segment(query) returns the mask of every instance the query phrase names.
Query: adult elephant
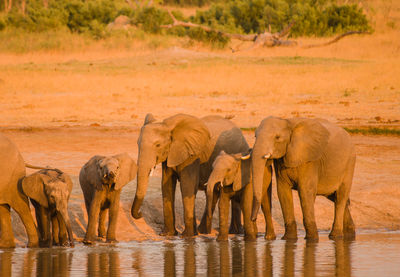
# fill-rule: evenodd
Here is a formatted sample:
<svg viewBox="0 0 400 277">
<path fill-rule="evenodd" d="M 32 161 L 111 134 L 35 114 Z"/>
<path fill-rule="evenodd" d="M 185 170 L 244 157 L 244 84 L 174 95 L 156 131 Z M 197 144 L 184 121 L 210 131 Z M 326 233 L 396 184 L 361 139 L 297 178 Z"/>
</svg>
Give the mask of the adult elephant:
<svg viewBox="0 0 400 277">
<path fill-rule="evenodd" d="M 117 242 L 116 237 L 116 230 L 118 215 L 120 198 L 120 194 L 123 187 L 136 177 L 137 171 L 137 166 L 133 159 L 126 153 L 110 156 L 93 156 L 82 168 L 79 177 L 80 185 L 84 195 L 86 209 L 88 216 L 88 222 L 86 234 L 83 242 L 86 244 L 92 244 L 95 240 L 97 222 L 98 224 L 98 237 L 102 238 L 105 237 L 107 242 Z M 105 221 L 108 210 L 109 216 L 108 228 L 106 235 Z"/>
<path fill-rule="evenodd" d="M 52 245 L 57 245 L 68 246 L 66 245 L 74 246 L 72 230 L 68 213 L 68 201 L 72 190 L 73 184 L 71 179 L 68 175 L 57 169 L 43 169 L 26 177 L 22 181 L 22 187 L 24 194 L 30 198 L 32 203 L 35 208 L 35 213 L 39 232 L 40 242 L 40 246 L 49 247 Z M 50 234 L 50 221 L 52 227 L 52 231 Z M 67 232 L 69 241 L 67 239 Z"/>
<path fill-rule="evenodd" d="M 152 168 L 162 162 L 162 189 L 164 220 L 164 229 L 160 235 L 176 235 L 174 206 L 176 182 L 180 180 L 181 192 L 183 201 L 185 229 L 182 236 L 193 236 L 197 234 L 195 215 L 195 197 L 198 189 L 205 190 L 205 185 L 212 170 L 212 164 L 218 154 L 223 150 L 227 153 L 239 153 L 248 150 L 248 145 L 240 129 L 229 120 L 219 116 L 208 116 L 200 119 L 186 114 L 178 114 L 158 123 L 152 115 L 148 114 L 142 127 L 138 141 L 139 152 L 138 157 L 138 177 L 137 188 L 131 211 L 132 216 L 137 219 L 142 217 L 140 210 L 147 189 L 149 174 Z M 238 232 L 241 224 L 240 219 L 241 214 L 239 202 L 232 205 L 232 217 L 231 232 Z M 207 220 L 207 214 L 205 209 L 199 230 L 203 233 L 209 233 L 211 229 L 211 222 Z M 214 208 L 216 203 L 212 203 Z"/>
<path fill-rule="evenodd" d="M 352 238 L 355 236 L 354 224 L 349 211 L 349 198 L 356 158 L 355 150 L 348 133 L 343 129 L 325 120 L 319 119 L 308 119 L 298 118 L 286 119 L 274 117 L 266 117 L 256 130 L 256 138 L 252 155 L 252 167 L 254 187 L 254 199 L 252 215 L 252 219 L 255 220 L 259 209 L 262 192 L 262 184 L 264 167 L 266 162 L 272 159 L 274 163 L 277 180 L 277 189 L 285 223 L 285 233 L 282 239 L 297 239 L 297 229 L 294 214 L 293 202 L 291 189 L 298 190 L 303 214 L 303 220 L 306 231 L 306 239 L 318 241 L 318 234 L 314 212 L 314 204 L 316 195 L 323 195 L 335 203 L 335 216 L 333 226 L 329 236 L 333 240 L 344 236 Z"/>
<path fill-rule="evenodd" d="M 36 227 L 30 211 L 28 199 L 23 193 L 21 186 L 21 181 L 26 173 L 24 161 L 16 146 L 7 138 L 4 135 L 0 134 L 0 216 L 0 248 L 6 248 L 15 247 L 14 237 L 11 223 L 10 208 L 14 209 L 20 217 L 25 227 L 28 238 L 28 247 L 37 247 L 39 243 Z"/>
</svg>

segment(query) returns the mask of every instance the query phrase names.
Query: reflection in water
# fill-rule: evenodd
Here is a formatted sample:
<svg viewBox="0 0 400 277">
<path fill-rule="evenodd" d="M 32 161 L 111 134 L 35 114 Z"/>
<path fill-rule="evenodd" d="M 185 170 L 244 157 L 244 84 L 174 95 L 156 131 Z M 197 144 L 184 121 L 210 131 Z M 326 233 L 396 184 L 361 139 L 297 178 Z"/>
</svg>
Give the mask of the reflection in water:
<svg viewBox="0 0 400 277">
<path fill-rule="evenodd" d="M 255 242 L 244 242 L 239 236 L 226 242 L 219 242 L 201 237 L 193 240 L 151 241 L 139 243 L 135 242 L 119 244 L 115 246 L 101 245 L 90 247 L 78 244 L 75 248 L 28 249 L 24 248 L 19 248 L 12 250 L 0 250 L 0 277 L 21 276 L 25 277 L 38 276 L 194 276 L 294 276 L 367 276 L 392 276 L 400 274 L 398 264 L 400 260 L 400 254 L 397 250 L 400 246 L 400 236 L 383 240 L 364 240 L 352 242 L 340 241 L 321 241 L 317 243 L 313 243 L 302 240 L 295 242 L 289 242 L 278 240 L 271 242 L 260 239 Z"/>
<path fill-rule="evenodd" d="M 93 252 L 89 252 L 87 256 L 87 276 L 101 277 L 104 276 L 120 276 L 120 268 L 119 253 L 113 249 L 107 252 L 99 252 L 101 253 Z"/>
<path fill-rule="evenodd" d="M 344 241 L 336 241 L 335 244 L 335 252 L 336 262 L 335 267 L 336 271 L 335 274 L 337 276 L 351 276 L 351 253 L 350 249 L 353 242 L 351 240 L 350 242 Z"/>
</svg>

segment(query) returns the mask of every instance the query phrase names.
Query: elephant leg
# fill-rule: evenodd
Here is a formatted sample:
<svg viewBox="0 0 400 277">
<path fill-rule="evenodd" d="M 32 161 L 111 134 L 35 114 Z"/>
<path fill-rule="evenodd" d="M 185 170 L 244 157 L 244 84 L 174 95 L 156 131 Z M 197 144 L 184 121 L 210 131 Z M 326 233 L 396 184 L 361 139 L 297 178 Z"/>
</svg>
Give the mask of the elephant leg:
<svg viewBox="0 0 400 277">
<path fill-rule="evenodd" d="M 0 248 L 11 248 L 15 247 L 14 237 L 13 234 L 11 221 L 10 210 L 9 206 L 5 204 L 1 204 L 0 207 Z"/>
<path fill-rule="evenodd" d="M 344 237 L 349 240 L 354 240 L 355 238 L 355 226 L 353 220 L 351 216 L 349 207 L 350 203 L 350 200 L 347 200 L 346 206 L 344 212 L 344 216 L 343 227 Z M 330 200 L 335 203 L 336 201 L 336 193 L 334 193 L 326 197 Z"/>
<path fill-rule="evenodd" d="M 20 217 L 23 223 L 26 230 L 26 232 L 28 236 L 28 242 L 27 246 L 30 247 L 37 247 L 39 246 L 39 242 L 37 230 L 33 219 L 31 213 L 28 202 L 23 199 L 18 197 L 18 198 L 14 200 L 14 206 L 11 207 L 17 212 L 17 213 Z"/>
<path fill-rule="evenodd" d="M 109 209 L 109 221 L 106 239 L 107 242 L 117 242 L 116 237 L 116 230 L 118 217 L 120 198 L 120 194 L 121 190 L 113 192 L 113 195 Z"/>
<path fill-rule="evenodd" d="M 59 234 L 60 236 L 60 229 L 59 222 L 57 216 L 57 214 L 51 216 L 52 234 L 52 244 L 55 245 L 60 245 Z"/>
<path fill-rule="evenodd" d="M 219 207 L 219 233 L 217 237 L 217 241 L 221 241 L 228 240 L 228 223 L 229 213 L 230 199 L 229 194 L 225 193 L 221 191 L 218 205 Z"/>
<path fill-rule="evenodd" d="M 293 200 L 291 185 L 287 182 L 280 176 L 277 176 L 277 192 L 283 215 L 285 224 L 285 233 L 282 239 L 287 240 L 297 240 L 297 227 L 294 215 L 294 211 Z"/>
<path fill-rule="evenodd" d="M 59 244 L 62 246 L 68 246 L 68 241 L 69 243 L 68 236 L 67 228 L 64 221 L 64 220 L 62 216 L 58 211 L 56 214 L 57 218 L 57 222 L 59 227 L 59 234 L 58 236 L 59 240 Z"/>
<path fill-rule="evenodd" d="M 178 234 L 175 228 L 175 195 L 176 189 L 177 177 L 175 173 L 172 169 L 167 167 L 165 161 L 162 165 L 162 189 L 163 207 L 164 223 L 164 227 L 160 235 L 165 236 L 174 236 Z"/>
<path fill-rule="evenodd" d="M 329 235 L 329 238 L 333 240 L 343 238 L 343 234 L 344 216 L 345 210 L 347 203 L 349 195 L 349 192 L 343 183 L 336 192 L 335 211 L 334 221 L 333 224 L 332 229 Z"/>
<path fill-rule="evenodd" d="M 267 187 L 263 186 L 263 193 L 261 206 L 264 216 L 266 225 L 265 234 L 265 239 L 270 240 L 274 240 L 277 238 L 276 237 L 272 220 L 271 206 L 272 204 L 271 199 L 272 201 L 272 186 L 270 183 Z"/>
<path fill-rule="evenodd" d="M 98 233 L 98 237 L 101 238 L 105 238 L 106 234 L 105 220 L 107 215 L 107 209 L 102 208 L 100 209 L 99 218 Z"/>
<path fill-rule="evenodd" d="M 99 215 L 100 211 L 101 201 L 100 201 L 102 196 L 100 192 L 96 191 L 91 203 L 88 216 L 88 220 L 87 229 L 85 237 L 83 241 L 86 244 L 90 244 L 94 243 L 95 239 L 96 231 L 96 225 L 98 222 Z"/>
<path fill-rule="evenodd" d="M 241 220 L 241 216 L 242 214 L 240 204 L 240 200 L 238 201 L 239 200 L 234 197 L 231 201 L 231 222 L 229 230 L 230 235 L 231 234 L 243 234 L 244 231 L 243 228 Z"/>
<path fill-rule="evenodd" d="M 346 204 L 344 216 L 344 236 L 345 238 L 350 240 L 354 240 L 356 235 L 355 230 L 355 226 L 349 209 L 350 201 L 348 200 Z"/>
<path fill-rule="evenodd" d="M 210 234 L 212 229 L 212 217 L 210 218 L 208 218 L 207 213 L 207 209 L 205 208 L 201 222 L 198 228 L 199 232 L 203 234 Z M 212 210 L 212 216 L 219 198 L 219 193 L 217 189 L 214 189 L 213 193 Z M 207 193 L 205 190 L 206 198 L 207 200 Z"/>
<path fill-rule="evenodd" d="M 182 169 L 179 173 L 179 177 L 183 202 L 184 210 L 185 231 L 183 232 L 182 236 L 187 237 L 191 237 L 197 235 L 197 231 L 195 213 L 195 198 L 197 191 L 199 180 L 199 158 L 196 161 Z"/>
<path fill-rule="evenodd" d="M 312 241 L 318 241 L 319 237 L 318 236 L 318 232 L 315 219 L 314 208 L 318 178 L 317 174 L 307 174 L 307 177 L 300 178 L 298 185 L 298 190 L 303 216 L 303 223 L 305 228 L 306 234 L 305 239 Z"/>
<path fill-rule="evenodd" d="M 251 220 L 252 207 L 253 193 L 253 188 L 252 184 L 248 184 L 245 188 L 242 194 L 241 201 L 241 205 L 243 212 L 244 225 L 245 233 L 245 240 L 248 241 L 255 240 L 257 235 L 257 227 L 256 222 Z"/>
</svg>

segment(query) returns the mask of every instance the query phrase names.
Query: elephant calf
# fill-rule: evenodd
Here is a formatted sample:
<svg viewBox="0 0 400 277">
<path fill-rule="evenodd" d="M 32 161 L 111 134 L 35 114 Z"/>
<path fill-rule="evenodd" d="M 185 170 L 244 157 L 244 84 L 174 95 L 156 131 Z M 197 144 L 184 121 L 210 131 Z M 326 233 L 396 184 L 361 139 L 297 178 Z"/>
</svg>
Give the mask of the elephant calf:
<svg viewBox="0 0 400 277">
<path fill-rule="evenodd" d="M 222 150 L 213 163 L 213 170 L 207 182 L 207 214 L 211 223 L 212 215 L 212 204 L 215 200 L 214 197 L 218 197 L 215 187 L 216 184 L 220 184 L 219 207 L 219 221 L 220 231 L 217 240 L 227 240 L 228 234 L 229 201 L 236 198 L 240 203 L 243 213 L 246 240 L 255 240 L 257 233 L 257 227 L 256 222 L 251 220 L 251 216 L 253 204 L 253 188 L 251 174 L 251 163 L 250 154 L 242 155 L 241 153 L 235 154 L 227 154 Z M 271 163 L 265 166 L 265 172 L 263 186 L 262 208 L 264 213 L 266 224 L 266 232 L 265 237 L 268 239 L 275 239 L 275 235 L 271 215 L 271 178 L 272 169 Z"/>
<path fill-rule="evenodd" d="M 68 245 L 73 246 L 73 236 L 68 213 L 68 201 L 72 190 L 73 184 L 70 177 L 68 175 L 57 169 L 43 169 L 26 177 L 22 181 L 22 189 L 25 195 L 29 197 L 35 209 L 36 216 L 39 233 L 39 245 L 43 247 L 50 247 L 52 244 L 66 246 Z M 52 231 L 50 235 L 50 222 L 51 220 Z M 67 232 L 68 236 L 69 242 L 67 239 Z"/>
<path fill-rule="evenodd" d="M 102 238 L 106 236 L 106 242 L 116 242 L 116 238 L 115 233 L 119 207 L 120 194 L 122 189 L 127 183 L 135 178 L 137 173 L 137 165 L 128 154 L 125 153 L 107 157 L 103 156 L 93 156 L 82 168 L 79 177 L 80 183 L 84 196 L 86 208 L 88 216 L 88 224 L 85 238 L 83 242 L 87 244 L 92 244 L 95 239 L 96 225 L 98 221 L 98 237 Z M 109 218 L 107 234 L 105 234 L 105 219 L 107 210 L 109 210 Z"/>
</svg>

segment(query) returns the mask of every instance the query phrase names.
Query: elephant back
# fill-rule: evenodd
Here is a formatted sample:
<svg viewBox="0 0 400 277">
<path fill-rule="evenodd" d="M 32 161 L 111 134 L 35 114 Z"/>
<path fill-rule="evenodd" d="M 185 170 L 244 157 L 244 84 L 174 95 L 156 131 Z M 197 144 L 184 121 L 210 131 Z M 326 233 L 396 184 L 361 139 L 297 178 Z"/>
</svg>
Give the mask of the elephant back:
<svg viewBox="0 0 400 277">
<path fill-rule="evenodd" d="M 212 170 L 212 165 L 214 161 L 219 154 L 223 150 L 226 154 L 247 153 L 249 149 L 249 145 L 244 137 L 242 132 L 233 122 L 228 119 L 224 118 L 220 116 L 207 116 L 202 118 L 202 120 L 205 124 L 209 130 L 211 136 L 210 145 L 210 153 L 207 162 L 203 164 L 201 169 L 200 184 L 206 183 L 210 174 Z"/>
<path fill-rule="evenodd" d="M 26 173 L 25 168 L 25 164 L 21 155 L 15 144 L 11 142 L 8 138 L 0 134 L 0 172 L 3 174 L 0 174 L 0 204 L 6 203 L 10 203 L 10 200 L 13 199 L 14 195 L 19 193 L 18 190 L 18 181 L 24 177 Z"/>
</svg>

